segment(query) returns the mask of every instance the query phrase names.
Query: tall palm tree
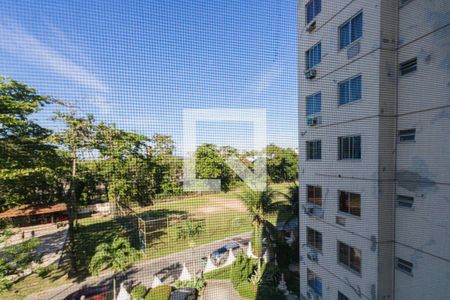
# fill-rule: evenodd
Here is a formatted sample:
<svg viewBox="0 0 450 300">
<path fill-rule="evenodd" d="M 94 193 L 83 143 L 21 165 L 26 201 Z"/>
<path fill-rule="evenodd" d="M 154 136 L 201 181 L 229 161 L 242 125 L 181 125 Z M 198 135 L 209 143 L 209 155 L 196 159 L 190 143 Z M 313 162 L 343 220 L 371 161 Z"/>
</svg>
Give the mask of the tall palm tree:
<svg viewBox="0 0 450 300">
<path fill-rule="evenodd" d="M 294 183 L 294 184 L 288 187 L 288 189 L 287 193 L 282 193 L 284 197 L 287 201 L 288 203 L 285 207 L 289 214 L 284 224 L 288 224 L 290 221 L 295 220 L 299 221 L 299 187 L 297 183 Z"/>
<path fill-rule="evenodd" d="M 274 191 L 269 188 L 264 191 L 254 191 L 250 189 L 245 189 L 240 197 L 246 208 L 252 218 L 253 233 L 252 234 L 252 243 L 254 254 L 260 258 L 263 254 L 263 239 L 270 229 L 274 227 L 267 219 L 269 214 L 278 210 L 279 204 L 274 202 Z"/>
</svg>

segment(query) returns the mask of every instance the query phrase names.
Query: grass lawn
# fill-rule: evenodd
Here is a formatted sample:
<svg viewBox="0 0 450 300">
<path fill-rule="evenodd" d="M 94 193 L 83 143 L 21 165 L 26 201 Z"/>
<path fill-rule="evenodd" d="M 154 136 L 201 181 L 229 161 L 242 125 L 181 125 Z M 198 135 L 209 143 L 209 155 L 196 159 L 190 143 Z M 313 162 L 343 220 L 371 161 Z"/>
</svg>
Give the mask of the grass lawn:
<svg viewBox="0 0 450 300">
<path fill-rule="evenodd" d="M 145 256 L 141 260 L 153 259 L 190 248 L 246 232 L 251 231 L 251 220 L 239 199 L 239 190 L 234 190 L 226 193 L 190 196 L 183 198 L 177 198 L 172 201 L 161 201 L 150 206 L 138 208 L 138 212 L 155 218 L 159 217 L 189 214 L 190 218 L 203 222 L 205 230 L 193 240 L 177 240 L 176 235 L 179 224 L 172 224 L 166 229 L 161 231 L 160 235 L 149 248 Z M 96 246 L 102 243 L 110 243 L 117 234 L 127 235 L 119 224 L 109 217 L 103 218 L 88 217 L 79 220 L 79 229 L 77 233 L 77 258 L 82 268 L 79 273 L 81 280 L 88 275 L 87 268 L 91 258 L 94 254 Z M 11 299 L 21 299 L 25 295 L 57 286 L 72 281 L 67 278 L 67 265 L 51 273 L 45 278 L 41 278 L 34 274 L 14 284 L 10 292 L 0 294 L 0 298 Z M 286 212 L 282 211 L 270 216 L 270 220 L 273 224 L 286 218 Z M 277 191 L 286 192 L 289 184 L 273 184 L 272 188 Z M 276 201 L 283 201 L 283 196 L 277 196 Z M 13 292 L 18 289 L 18 293 Z"/>
</svg>

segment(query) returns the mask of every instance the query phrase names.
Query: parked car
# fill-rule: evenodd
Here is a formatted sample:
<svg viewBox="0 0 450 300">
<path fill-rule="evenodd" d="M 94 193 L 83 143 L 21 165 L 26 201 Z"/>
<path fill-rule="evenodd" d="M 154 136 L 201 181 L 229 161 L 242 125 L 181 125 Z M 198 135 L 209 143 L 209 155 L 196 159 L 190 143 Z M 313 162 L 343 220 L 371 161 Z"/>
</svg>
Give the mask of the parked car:
<svg viewBox="0 0 450 300">
<path fill-rule="evenodd" d="M 234 250 L 232 251 L 239 249 L 240 247 L 239 243 L 235 242 L 233 242 L 228 244 L 227 244 L 222 247 L 217 249 L 211 253 L 211 257 L 213 261 L 216 265 L 220 265 L 224 260 L 230 249 Z"/>
<path fill-rule="evenodd" d="M 181 288 L 172 292 L 170 297 L 169 300 L 196 300 L 197 298 L 197 290 L 193 288 Z"/>
</svg>

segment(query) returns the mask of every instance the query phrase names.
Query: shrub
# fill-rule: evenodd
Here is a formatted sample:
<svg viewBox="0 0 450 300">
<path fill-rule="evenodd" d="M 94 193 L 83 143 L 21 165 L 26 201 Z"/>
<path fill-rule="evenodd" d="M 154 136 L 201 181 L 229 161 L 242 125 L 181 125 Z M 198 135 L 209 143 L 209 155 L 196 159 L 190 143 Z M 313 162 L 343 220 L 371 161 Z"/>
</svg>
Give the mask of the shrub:
<svg viewBox="0 0 450 300">
<path fill-rule="evenodd" d="M 204 279 L 195 277 L 194 278 L 193 280 L 189 280 L 183 281 L 178 280 L 175 282 L 175 286 L 177 289 L 184 288 L 193 288 L 197 290 L 197 291 L 201 291 L 205 286 L 205 284 Z"/>
<path fill-rule="evenodd" d="M 140 284 L 138 285 L 137 285 L 132 289 L 131 294 L 132 299 L 135 300 L 143 299 L 147 291 L 147 289 L 144 285 Z"/>
<path fill-rule="evenodd" d="M 41 267 L 37 267 L 34 271 L 39 277 L 44 278 L 46 277 L 53 271 L 57 268 L 56 265 L 47 265 L 49 266 Z"/>
<path fill-rule="evenodd" d="M 199 222 L 190 221 L 186 221 L 178 228 L 177 233 L 177 240 L 189 238 L 193 238 L 197 236 L 205 230 L 204 225 L 203 223 Z"/>
<path fill-rule="evenodd" d="M 230 278 L 231 276 L 232 285 L 236 287 L 239 283 L 244 281 L 248 281 L 250 277 L 254 272 L 256 268 L 257 264 L 257 260 L 255 259 L 251 259 L 247 257 L 242 253 L 240 253 L 236 258 L 232 265 Z"/>
<path fill-rule="evenodd" d="M 232 267 L 231 265 L 224 267 L 208 272 L 204 274 L 204 277 L 207 279 L 229 279 L 231 275 L 231 271 Z"/>
<path fill-rule="evenodd" d="M 262 284 L 268 286 L 277 286 L 281 277 L 281 273 L 278 267 L 278 266 L 271 264 L 267 264 L 265 270 L 262 280 Z"/>
<path fill-rule="evenodd" d="M 255 299 L 258 300 L 268 300 L 266 299 L 275 300 L 285 300 L 286 298 L 276 287 L 270 286 L 262 286 L 257 290 Z"/>
<path fill-rule="evenodd" d="M 170 296 L 172 290 L 171 286 L 167 285 L 161 285 L 157 287 L 150 290 L 150 291 L 145 298 L 145 300 L 167 300 L 171 297 Z"/>
</svg>

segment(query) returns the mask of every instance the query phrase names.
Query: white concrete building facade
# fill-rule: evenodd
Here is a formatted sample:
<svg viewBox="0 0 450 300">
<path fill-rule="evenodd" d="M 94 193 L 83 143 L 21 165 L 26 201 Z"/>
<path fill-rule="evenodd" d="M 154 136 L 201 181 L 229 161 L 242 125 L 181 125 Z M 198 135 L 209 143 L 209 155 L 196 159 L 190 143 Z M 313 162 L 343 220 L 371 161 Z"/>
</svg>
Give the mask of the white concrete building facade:
<svg viewBox="0 0 450 300">
<path fill-rule="evenodd" d="M 445 0 L 343 0 L 337 1 L 299 0 L 299 108 L 300 244 L 300 262 L 301 294 L 309 299 L 450 299 L 450 2 Z"/>
</svg>

